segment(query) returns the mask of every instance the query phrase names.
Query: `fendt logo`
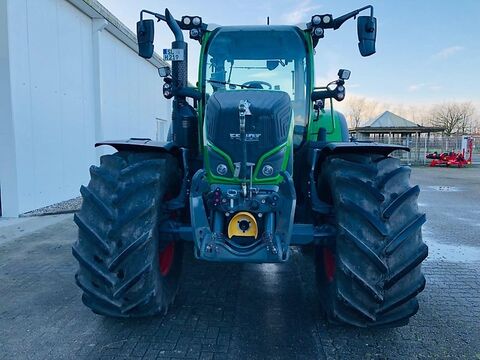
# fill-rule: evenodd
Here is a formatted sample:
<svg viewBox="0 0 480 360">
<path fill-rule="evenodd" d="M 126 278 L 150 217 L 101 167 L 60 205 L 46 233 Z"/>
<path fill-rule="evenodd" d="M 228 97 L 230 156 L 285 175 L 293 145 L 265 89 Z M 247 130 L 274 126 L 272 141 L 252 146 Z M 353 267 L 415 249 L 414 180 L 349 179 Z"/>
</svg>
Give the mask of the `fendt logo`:
<svg viewBox="0 0 480 360">
<path fill-rule="evenodd" d="M 250 133 L 246 133 L 248 134 L 245 134 L 245 141 L 248 142 L 252 142 L 259 141 L 261 134 Z M 240 140 L 240 134 L 230 133 L 230 139 L 233 140 Z"/>
</svg>

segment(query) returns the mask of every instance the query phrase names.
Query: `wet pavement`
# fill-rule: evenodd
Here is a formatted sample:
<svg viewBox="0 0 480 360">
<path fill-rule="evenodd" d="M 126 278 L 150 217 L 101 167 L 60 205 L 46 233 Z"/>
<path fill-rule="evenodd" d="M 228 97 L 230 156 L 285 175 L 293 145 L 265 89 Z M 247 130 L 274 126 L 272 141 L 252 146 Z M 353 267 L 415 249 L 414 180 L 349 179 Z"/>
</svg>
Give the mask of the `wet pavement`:
<svg viewBox="0 0 480 360">
<path fill-rule="evenodd" d="M 193 259 L 191 250 L 186 252 L 183 283 L 175 305 L 167 316 L 138 320 L 116 320 L 96 316 L 81 304 L 80 293 L 73 280 L 76 264 L 70 253 L 70 247 L 76 236 L 76 229 L 69 215 L 45 218 L 46 226 L 40 227 L 37 220 L 30 223 L 14 222 L 8 227 L 0 219 L 0 359 L 243 359 L 374 359 L 451 358 L 480 359 L 480 168 L 460 169 L 415 168 L 412 181 L 421 185 L 420 205 L 427 213 L 428 221 L 424 227 L 424 238 L 430 248 L 430 255 L 424 266 L 427 282 L 426 290 L 419 295 L 420 309 L 409 325 L 401 328 L 374 331 L 335 326 L 326 323 L 319 306 L 311 258 L 296 250 L 287 264 L 227 264 L 205 263 Z"/>
</svg>

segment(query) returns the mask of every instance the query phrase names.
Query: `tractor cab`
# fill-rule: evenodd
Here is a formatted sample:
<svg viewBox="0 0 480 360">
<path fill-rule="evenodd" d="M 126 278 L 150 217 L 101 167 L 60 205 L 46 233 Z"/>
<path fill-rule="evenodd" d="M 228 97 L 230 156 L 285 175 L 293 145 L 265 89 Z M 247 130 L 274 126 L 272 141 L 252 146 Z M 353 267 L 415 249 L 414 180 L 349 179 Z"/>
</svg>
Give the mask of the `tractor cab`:
<svg viewBox="0 0 480 360">
<path fill-rule="evenodd" d="M 282 92 L 288 94 L 291 102 L 292 114 L 296 124 L 305 126 L 307 121 L 310 102 L 307 95 L 311 92 L 311 58 L 307 55 L 308 39 L 298 27 L 292 26 L 226 26 L 218 28 L 212 32 L 206 41 L 202 54 L 202 63 L 200 76 L 202 91 L 205 95 L 204 100 L 207 104 L 211 95 L 219 91 L 231 92 L 236 91 L 267 90 L 271 92 Z M 258 98 L 273 96 L 267 94 L 258 93 Z"/>
<path fill-rule="evenodd" d="M 200 78 L 203 107 L 203 126 L 205 151 L 204 155 L 208 164 L 208 175 L 211 180 L 240 182 L 249 180 L 274 183 L 280 181 L 279 172 L 286 170 L 292 173 L 292 161 L 288 161 L 292 153 L 292 134 L 294 122 L 306 126 L 310 102 L 307 98 L 310 88 L 310 60 L 307 54 L 307 40 L 299 28 L 292 26 L 230 26 L 217 28 L 207 39 L 202 52 L 202 62 Z M 246 104 L 245 112 L 243 136 L 241 126 L 240 103 Z M 266 159 L 263 154 L 271 154 Z"/>
</svg>

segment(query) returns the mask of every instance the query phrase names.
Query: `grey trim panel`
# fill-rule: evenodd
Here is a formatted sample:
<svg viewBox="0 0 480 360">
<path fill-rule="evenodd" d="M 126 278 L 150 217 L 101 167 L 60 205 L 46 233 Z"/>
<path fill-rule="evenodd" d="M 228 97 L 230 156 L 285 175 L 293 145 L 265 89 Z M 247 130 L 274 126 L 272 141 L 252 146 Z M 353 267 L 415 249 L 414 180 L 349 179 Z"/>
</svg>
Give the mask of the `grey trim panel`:
<svg viewBox="0 0 480 360">
<path fill-rule="evenodd" d="M 387 155 L 396 150 L 410 151 L 409 147 L 398 145 L 377 143 L 371 142 L 332 142 L 325 145 L 320 151 L 325 154 L 336 153 L 340 153 L 355 152 L 362 153 L 366 152 L 382 154 L 383 155 Z"/>
<path fill-rule="evenodd" d="M 138 139 L 132 138 L 127 140 L 120 140 L 104 141 L 96 143 L 95 146 L 96 147 L 104 145 L 108 145 L 113 147 L 119 151 L 131 150 L 150 151 L 155 151 L 168 152 L 179 149 L 173 142 L 168 142 L 154 141 L 150 139 Z"/>
</svg>

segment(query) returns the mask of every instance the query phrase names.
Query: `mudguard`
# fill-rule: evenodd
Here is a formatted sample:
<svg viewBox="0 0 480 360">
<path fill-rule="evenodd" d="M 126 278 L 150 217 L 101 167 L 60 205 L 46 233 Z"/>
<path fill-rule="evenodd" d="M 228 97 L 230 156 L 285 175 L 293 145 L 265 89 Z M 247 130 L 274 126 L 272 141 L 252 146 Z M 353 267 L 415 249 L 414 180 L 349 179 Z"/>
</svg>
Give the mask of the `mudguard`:
<svg viewBox="0 0 480 360">
<path fill-rule="evenodd" d="M 410 151 L 409 147 L 399 145 L 378 143 L 372 142 L 333 142 L 318 144 L 311 142 L 310 145 L 312 149 L 318 149 L 322 155 L 329 155 L 341 153 L 375 153 L 383 155 L 388 155 L 392 152 L 397 150 Z"/>
<path fill-rule="evenodd" d="M 331 155 L 337 154 L 354 153 L 352 154 L 369 153 L 373 153 L 386 156 L 395 150 L 410 151 L 410 148 L 405 146 L 370 142 L 309 142 L 309 165 L 310 169 L 309 174 L 309 196 L 311 200 L 313 210 L 320 214 L 329 214 L 332 210 L 331 206 L 320 200 L 317 191 L 316 179 L 322 162 L 325 158 Z"/>
<path fill-rule="evenodd" d="M 148 138 L 131 138 L 127 140 L 118 140 L 104 141 L 96 143 L 95 146 L 96 147 L 104 145 L 108 145 L 114 147 L 118 151 L 146 151 L 169 152 L 174 152 L 180 149 L 172 142 L 154 141 Z"/>
<path fill-rule="evenodd" d="M 95 147 L 106 145 L 114 147 L 118 151 L 152 152 L 165 153 L 169 153 L 178 159 L 183 175 L 181 186 L 178 195 L 165 204 L 167 209 L 171 211 L 185 208 L 188 202 L 187 198 L 189 190 L 190 174 L 188 159 L 189 157 L 189 150 L 185 148 L 181 148 L 170 141 L 164 142 L 158 141 L 154 141 L 148 138 L 131 138 L 127 140 L 117 140 L 100 142 L 95 144 Z"/>
</svg>

